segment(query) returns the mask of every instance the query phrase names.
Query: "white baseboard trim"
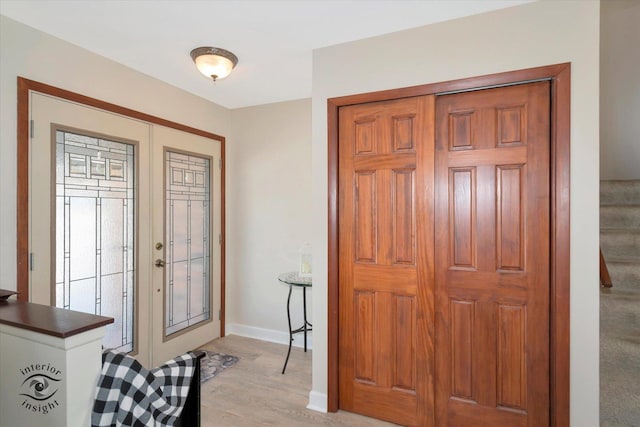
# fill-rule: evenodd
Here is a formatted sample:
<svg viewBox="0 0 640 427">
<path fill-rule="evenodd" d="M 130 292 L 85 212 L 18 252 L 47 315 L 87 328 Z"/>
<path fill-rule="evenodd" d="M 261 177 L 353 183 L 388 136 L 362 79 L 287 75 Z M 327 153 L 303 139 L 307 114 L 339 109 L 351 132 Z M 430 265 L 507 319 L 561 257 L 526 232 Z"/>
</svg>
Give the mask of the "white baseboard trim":
<svg viewBox="0 0 640 427">
<path fill-rule="evenodd" d="M 306 408 L 308 409 L 324 413 L 327 413 L 327 394 L 318 392 L 312 390 L 309 394 L 309 403 Z"/>
<path fill-rule="evenodd" d="M 280 331 L 233 323 L 230 323 L 225 325 L 225 335 L 236 335 L 271 342 L 288 345 L 289 341 L 289 334 L 285 331 Z M 294 335 L 293 347 L 304 348 L 304 337 L 302 333 Z M 309 332 L 307 338 L 307 348 L 311 351 L 313 341 L 312 332 Z"/>
</svg>

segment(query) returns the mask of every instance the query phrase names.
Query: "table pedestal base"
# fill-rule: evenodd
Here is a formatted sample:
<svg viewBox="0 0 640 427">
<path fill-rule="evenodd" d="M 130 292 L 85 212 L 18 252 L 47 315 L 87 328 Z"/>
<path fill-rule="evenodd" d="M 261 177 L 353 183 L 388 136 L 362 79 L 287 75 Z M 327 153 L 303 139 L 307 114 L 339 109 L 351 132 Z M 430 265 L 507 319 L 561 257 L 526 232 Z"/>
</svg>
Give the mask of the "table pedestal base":
<svg viewBox="0 0 640 427">
<path fill-rule="evenodd" d="M 289 284 L 289 291 L 287 301 L 287 314 L 289 330 L 289 345 L 287 354 L 285 362 L 283 367 L 282 374 L 284 374 L 287 366 L 291 351 L 293 339 L 293 335 L 299 333 L 304 332 L 304 351 L 307 352 L 307 332 L 312 331 L 312 324 L 307 321 L 306 304 L 306 287 L 302 287 L 303 293 L 303 312 L 304 324 L 300 327 L 294 330 L 293 330 L 291 325 L 290 306 L 290 301 L 293 285 Z"/>
</svg>

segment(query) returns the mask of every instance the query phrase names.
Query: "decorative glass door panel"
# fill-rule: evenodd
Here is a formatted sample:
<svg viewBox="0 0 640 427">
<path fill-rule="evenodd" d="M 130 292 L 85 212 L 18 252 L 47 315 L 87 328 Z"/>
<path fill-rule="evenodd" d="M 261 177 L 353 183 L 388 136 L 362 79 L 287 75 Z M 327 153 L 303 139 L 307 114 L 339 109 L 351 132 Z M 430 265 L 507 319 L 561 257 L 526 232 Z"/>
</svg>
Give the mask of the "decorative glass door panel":
<svg viewBox="0 0 640 427">
<path fill-rule="evenodd" d="M 168 336 L 203 321 L 209 320 L 211 315 L 210 286 L 210 159 L 171 151 L 165 151 L 165 203 L 166 257 L 165 280 L 165 335 Z"/>
<path fill-rule="evenodd" d="M 220 164 L 221 146 L 218 141 L 162 126 L 154 126 L 152 132 L 152 175 L 154 185 L 152 191 L 152 206 L 164 206 L 152 211 L 152 224 L 154 264 L 152 276 L 153 290 L 153 329 L 153 364 L 159 364 L 178 355 L 186 349 L 194 349 L 219 336 L 220 326 L 218 311 L 220 307 L 221 267 L 220 235 L 221 231 L 221 173 Z"/>
<path fill-rule="evenodd" d="M 133 354 L 145 366 L 151 366 L 151 279 L 152 257 L 149 219 L 151 215 L 150 154 L 150 124 L 38 93 L 31 93 L 31 118 L 33 122 L 30 156 L 30 198 L 29 245 L 31 254 L 29 298 L 31 302 L 102 315 L 114 318 L 114 323 L 108 326 L 102 346 Z"/>
<path fill-rule="evenodd" d="M 63 130 L 56 130 L 56 204 L 55 299 L 57 307 L 112 317 L 116 320 L 108 327 L 102 346 L 126 352 L 133 351 L 134 312 L 135 250 L 135 200 L 134 145 L 80 134 Z"/>
</svg>

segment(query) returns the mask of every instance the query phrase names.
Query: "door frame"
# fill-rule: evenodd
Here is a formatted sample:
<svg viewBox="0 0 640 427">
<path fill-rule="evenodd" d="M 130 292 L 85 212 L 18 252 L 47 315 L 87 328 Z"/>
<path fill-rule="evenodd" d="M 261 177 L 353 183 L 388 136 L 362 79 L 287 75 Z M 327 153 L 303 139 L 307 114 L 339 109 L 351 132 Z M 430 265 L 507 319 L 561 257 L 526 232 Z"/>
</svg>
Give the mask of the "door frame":
<svg viewBox="0 0 640 427">
<path fill-rule="evenodd" d="M 29 95 L 31 91 L 37 92 L 120 115 L 215 140 L 221 143 L 221 239 L 220 246 L 221 261 L 220 284 L 221 288 L 220 325 L 220 337 L 225 337 L 225 159 L 225 137 L 175 122 L 124 107 L 53 86 L 18 76 L 17 81 L 17 216 L 16 220 L 17 230 L 17 283 L 18 301 L 29 301 L 29 146 L 30 112 Z"/>
<path fill-rule="evenodd" d="M 327 99 L 328 145 L 328 362 L 328 412 L 336 412 L 339 407 L 338 377 L 339 347 L 339 260 L 338 252 L 339 236 L 338 206 L 339 140 L 339 108 L 344 106 L 433 94 L 438 95 L 525 83 L 533 81 L 547 80 L 551 82 L 551 103 L 550 168 L 551 172 L 550 205 L 550 353 L 550 426 L 569 426 L 570 382 L 570 210 L 570 129 L 571 63 L 561 63 L 552 65 L 410 87 L 333 98 Z"/>
</svg>

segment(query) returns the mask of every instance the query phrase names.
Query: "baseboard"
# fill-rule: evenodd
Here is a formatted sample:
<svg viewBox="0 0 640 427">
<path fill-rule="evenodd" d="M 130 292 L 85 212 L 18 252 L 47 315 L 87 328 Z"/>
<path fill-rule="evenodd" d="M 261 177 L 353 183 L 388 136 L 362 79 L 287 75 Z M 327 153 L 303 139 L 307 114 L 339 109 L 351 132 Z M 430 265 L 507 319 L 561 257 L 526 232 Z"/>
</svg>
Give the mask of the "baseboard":
<svg viewBox="0 0 640 427">
<path fill-rule="evenodd" d="M 309 403 L 306 408 L 308 409 L 320 412 L 327 413 L 327 394 L 318 392 L 312 390 L 309 394 Z"/>
<path fill-rule="evenodd" d="M 289 341 L 289 336 L 288 332 L 280 331 L 233 323 L 226 324 L 225 331 L 226 335 L 236 335 L 271 342 L 288 345 Z M 293 347 L 304 348 L 304 338 L 302 333 L 294 335 Z M 307 348 L 312 350 L 312 333 L 309 331 L 307 339 Z"/>
</svg>

